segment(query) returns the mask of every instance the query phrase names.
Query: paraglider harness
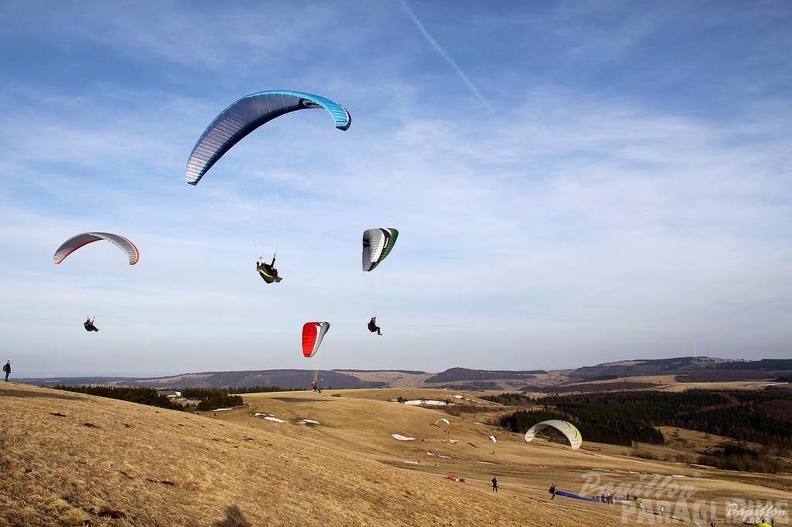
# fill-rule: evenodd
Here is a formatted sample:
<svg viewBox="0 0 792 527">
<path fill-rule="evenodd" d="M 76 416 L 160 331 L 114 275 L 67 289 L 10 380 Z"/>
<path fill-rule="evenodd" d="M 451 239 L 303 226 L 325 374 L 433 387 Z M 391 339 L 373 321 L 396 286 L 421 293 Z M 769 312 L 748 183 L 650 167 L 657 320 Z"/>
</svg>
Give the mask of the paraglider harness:
<svg viewBox="0 0 792 527">
<path fill-rule="evenodd" d="M 372 317 L 368 323 L 368 329 L 371 333 L 375 332 L 379 335 L 382 335 L 381 330 L 381 328 L 376 325 L 376 317 Z"/>
<path fill-rule="evenodd" d="M 84 326 L 85 330 L 91 332 L 89 331 L 99 332 L 98 328 L 94 325 L 93 321 L 89 316 L 85 322 L 84 321 Z"/>
<path fill-rule="evenodd" d="M 269 264 L 263 261 L 263 258 L 259 258 L 256 265 L 256 270 L 264 281 L 269 284 L 274 282 L 277 283 L 283 279 L 278 274 L 278 270 L 274 266 L 276 257 L 274 254 L 273 256 L 272 262 Z"/>
</svg>

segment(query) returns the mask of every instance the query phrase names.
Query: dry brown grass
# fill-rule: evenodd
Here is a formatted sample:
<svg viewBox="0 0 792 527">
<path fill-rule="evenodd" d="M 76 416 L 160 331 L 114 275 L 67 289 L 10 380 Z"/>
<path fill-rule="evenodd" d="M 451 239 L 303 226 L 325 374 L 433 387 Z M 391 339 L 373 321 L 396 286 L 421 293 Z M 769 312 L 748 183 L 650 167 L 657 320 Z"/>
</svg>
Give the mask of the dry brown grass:
<svg viewBox="0 0 792 527">
<path fill-rule="evenodd" d="M 2 422 L 0 429 L 0 526 L 203 526 L 236 527 L 314 523 L 325 525 L 500 525 L 609 526 L 622 522 L 620 508 L 565 499 L 548 500 L 547 485 L 554 480 L 560 488 L 578 492 L 584 474 L 594 470 L 613 483 L 634 481 L 638 474 L 679 474 L 696 480 L 697 497 L 712 499 L 728 496 L 780 500 L 789 495 L 792 483 L 789 475 L 767 478 L 636 459 L 624 448 L 588 444 L 579 452 L 540 440 L 527 445 L 520 435 L 499 433 L 495 446 L 486 438 L 496 430 L 476 422 L 472 416 L 451 417 L 440 411 L 387 402 L 391 398 L 441 398 L 433 391 L 365 390 L 312 393 L 296 392 L 245 395 L 249 408 L 206 415 L 196 415 L 12 383 L 0 383 Z M 253 416 L 254 412 L 266 412 L 291 422 L 280 424 Z M 453 422 L 449 434 L 432 424 L 440 416 Z M 502 491 L 493 494 L 488 481 L 497 473 Z M 298 418 L 316 419 L 321 425 L 311 427 L 294 424 Z M 417 437 L 415 442 L 396 442 L 391 432 Z M 448 474 L 466 477 L 466 484 L 447 481 Z M 441 441 L 449 437 L 461 441 L 457 446 Z"/>
</svg>

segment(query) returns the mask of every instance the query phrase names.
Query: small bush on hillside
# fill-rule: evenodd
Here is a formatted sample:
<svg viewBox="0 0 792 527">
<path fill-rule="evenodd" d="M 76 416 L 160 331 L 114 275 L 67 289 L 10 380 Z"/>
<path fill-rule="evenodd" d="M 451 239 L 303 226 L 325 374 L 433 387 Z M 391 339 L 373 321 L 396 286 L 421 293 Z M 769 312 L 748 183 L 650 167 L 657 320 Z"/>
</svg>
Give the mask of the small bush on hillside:
<svg viewBox="0 0 792 527">
<path fill-rule="evenodd" d="M 536 400 L 528 396 L 518 393 L 504 393 L 502 394 L 481 396 L 482 399 L 501 404 L 505 406 L 532 406 L 536 404 Z"/>
<path fill-rule="evenodd" d="M 733 445 L 723 445 L 720 452 L 707 454 L 699 457 L 698 464 L 706 465 L 721 469 L 753 472 L 776 473 L 784 471 L 784 464 L 775 459 L 749 448 Z"/>
<path fill-rule="evenodd" d="M 74 387 L 61 385 L 53 387 L 56 389 L 127 401 L 140 404 L 176 410 L 183 410 L 182 405 L 174 404 L 164 395 L 160 395 L 156 389 L 145 387 L 136 387 L 132 388 L 122 387 L 94 386 L 80 386 Z"/>
<path fill-rule="evenodd" d="M 648 451 L 637 449 L 636 448 L 633 452 L 633 456 L 643 459 L 650 460 L 657 460 L 657 456 L 656 456 L 652 453 Z"/>
<path fill-rule="evenodd" d="M 232 395 L 216 395 L 200 401 L 197 407 L 198 411 L 208 411 L 220 408 L 229 408 L 242 405 L 244 402 L 242 396 Z"/>
<path fill-rule="evenodd" d="M 457 406 L 446 406 L 445 408 L 444 406 L 444 411 L 448 414 L 455 417 L 459 417 L 462 413 L 461 409 Z"/>
</svg>

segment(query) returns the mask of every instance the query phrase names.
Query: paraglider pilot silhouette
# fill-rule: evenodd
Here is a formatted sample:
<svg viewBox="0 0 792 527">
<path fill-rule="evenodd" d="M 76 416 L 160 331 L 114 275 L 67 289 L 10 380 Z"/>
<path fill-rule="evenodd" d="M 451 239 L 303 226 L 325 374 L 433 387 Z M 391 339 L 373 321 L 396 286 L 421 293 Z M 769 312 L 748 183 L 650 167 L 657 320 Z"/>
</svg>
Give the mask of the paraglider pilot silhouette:
<svg viewBox="0 0 792 527">
<path fill-rule="evenodd" d="M 382 335 L 381 330 L 381 328 L 376 325 L 376 317 L 372 317 L 368 323 L 368 330 L 371 332 L 376 332 L 378 335 Z"/>
<path fill-rule="evenodd" d="M 256 264 L 257 271 L 264 281 L 269 284 L 274 282 L 279 283 L 283 279 L 279 275 L 278 270 L 274 266 L 276 258 L 276 254 L 274 254 L 271 263 L 267 263 L 262 256 L 259 259 Z"/>
<path fill-rule="evenodd" d="M 84 323 L 84 327 L 86 331 L 90 331 L 99 332 L 98 328 L 94 325 L 94 322 L 89 315 Z"/>
</svg>

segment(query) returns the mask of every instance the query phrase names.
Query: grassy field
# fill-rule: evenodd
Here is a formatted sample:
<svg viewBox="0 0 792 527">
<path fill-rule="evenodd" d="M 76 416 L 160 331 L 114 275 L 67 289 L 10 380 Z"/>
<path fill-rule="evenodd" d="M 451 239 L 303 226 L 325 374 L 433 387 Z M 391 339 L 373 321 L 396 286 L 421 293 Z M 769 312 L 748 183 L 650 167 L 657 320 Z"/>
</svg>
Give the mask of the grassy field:
<svg viewBox="0 0 792 527">
<path fill-rule="evenodd" d="M 675 463 L 636 458 L 628 448 L 586 443 L 580 451 L 539 439 L 527 445 L 519 434 L 504 433 L 485 423 L 486 414 L 450 415 L 444 411 L 389 402 L 395 398 L 450 398 L 458 392 L 404 389 L 245 394 L 246 407 L 198 415 L 12 383 L 0 383 L 2 418 L 0 428 L 0 526 L 251 526 L 319 524 L 324 525 L 526 525 L 577 526 L 634 525 L 659 522 L 684 523 L 652 514 L 659 505 L 648 489 L 643 496 L 645 511 L 640 515 L 633 504 L 612 506 L 564 498 L 549 499 L 548 485 L 576 493 L 598 477 L 601 485 L 632 485 L 665 479 L 693 493 L 688 501 L 701 500 L 714 504 L 719 517 L 725 516 L 726 499 L 789 500 L 792 476 L 734 473 Z M 667 448 L 669 453 L 714 439 L 691 433 Z M 491 404 L 465 393 L 459 404 Z M 500 493 L 491 492 L 490 480 L 495 474 L 501 483 Z M 448 431 L 433 424 L 441 416 L 451 421 Z M 395 441 L 393 433 L 416 438 L 412 441 Z M 448 475 L 466 478 L 464 483 L 448 480 Z M 265 413 L 287 422 L 264 419 Z M 297 424 L 303 418 L 319 424 Z M 494 433 L 497 444 L 487 438 Z"/>
</svg>

